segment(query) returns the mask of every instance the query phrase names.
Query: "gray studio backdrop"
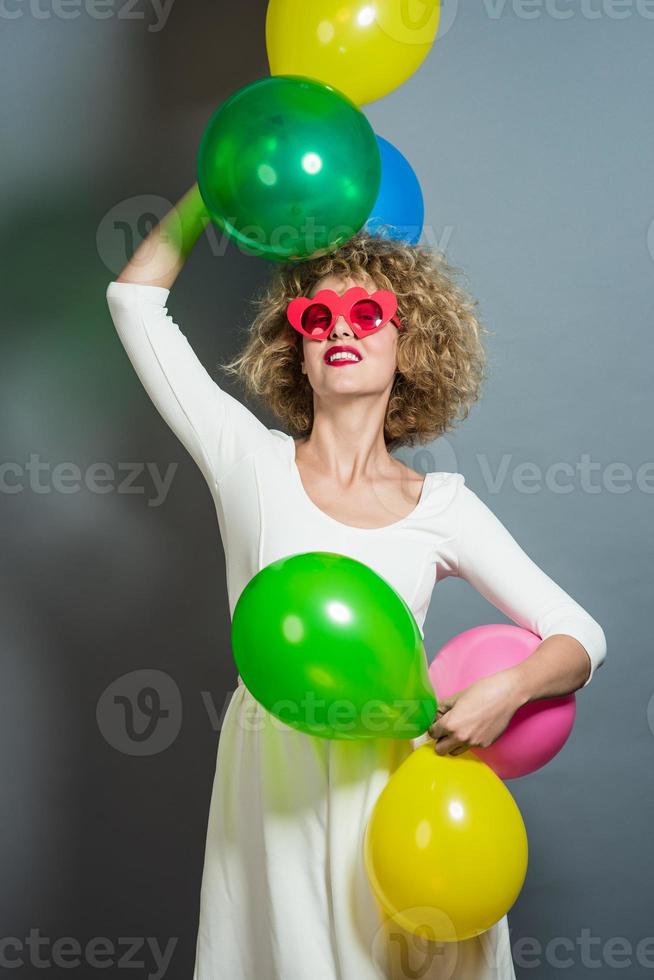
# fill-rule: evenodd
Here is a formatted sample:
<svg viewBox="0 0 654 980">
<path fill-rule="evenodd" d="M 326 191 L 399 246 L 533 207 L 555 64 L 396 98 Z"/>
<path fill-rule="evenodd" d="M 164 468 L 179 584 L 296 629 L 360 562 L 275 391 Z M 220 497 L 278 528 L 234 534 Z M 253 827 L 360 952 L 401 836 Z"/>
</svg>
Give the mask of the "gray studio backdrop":
<svg viewBox="0 0 654 980">
<path fill-rule="evenodd" d="M 1 6 L 3 321 L 0 397 L 2 401 L 2 686 L 1 971 L 18 977 L 113 976 L 189 978 L 193 957 L 206 824 L 221 714 L 235 685 L 221 543 L 210 494 L 198 470 L 149 402 L 114 333 L 103 295 L 144 226 L 136 219 L 176 200 L 193 181 L 197 144 L 210 113 L 234 89 L 265 74 L 264 3 L 67 3 L 14 1 Z M 654 239 L 652 91 L 654 87 L 654 2 L 629 0 L 446 2 L 440 38 L 419 72 L 395 92 L 364 109 L 375 130 L 406 153 L 421 180 L 426 202 L 426 238 L 463 269 L 489 329 L 490 378 L 483 400 L 453 437 L 399 455 L 417 470 L 458 469 L 536 561 L 598 619 L 607 633 L 609 658 L 578 699 L 577 726 L 563 752 L 545 769 L 510 785 L 529 829 L 530 859 L 527 882 L 509 917 L 518 976 L 653 976 L 654 967 L 652 860 L 654 717 L 651 637 L 654 473 L 651 436 Z M 203 238 L 171 294 L 169 307 L 209 370 L 232 353 L 270 266 Z M 456 631 L 505 618 L 462 581 L 449 579 L 436 590 L 425 629 L 430 658 Z M 116 692 L 133 712 L 111 713 Z"/>
</svg>

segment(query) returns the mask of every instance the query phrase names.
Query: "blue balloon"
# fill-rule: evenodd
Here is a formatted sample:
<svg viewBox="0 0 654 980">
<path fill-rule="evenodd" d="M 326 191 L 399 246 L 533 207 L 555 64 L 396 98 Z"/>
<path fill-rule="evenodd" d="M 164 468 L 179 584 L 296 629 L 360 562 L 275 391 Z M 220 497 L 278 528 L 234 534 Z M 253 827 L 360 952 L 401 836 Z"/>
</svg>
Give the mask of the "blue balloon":
<svg viewBox="0 0 654 980">
<path fill-rule="evenodd" d="M 376 134 L 381 157 L 381 181 L 378 196 L 364 227 L 370 234 L 401 239 L 412 245 L 417 244 L 423 229 L 424 217 L 424 202 L 420 183 L 413 169 L 405 157 L 392 143 Z"/>
</svg>

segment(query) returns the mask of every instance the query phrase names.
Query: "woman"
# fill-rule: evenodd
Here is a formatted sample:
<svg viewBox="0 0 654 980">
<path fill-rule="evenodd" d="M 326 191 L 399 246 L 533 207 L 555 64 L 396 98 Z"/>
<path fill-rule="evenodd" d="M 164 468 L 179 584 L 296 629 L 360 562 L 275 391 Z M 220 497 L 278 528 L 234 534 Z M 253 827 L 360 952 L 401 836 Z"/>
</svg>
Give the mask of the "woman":
<svg viewBox="0 0 654 980">
<path fill-rule="evenodd" d="M 334 551 L 363 561 L 388 580 L 409 605 L 422 632 L 434 584 L 449 575 L 461 576 L 516 623 L 544 640 L 524 664 L 479 681 L 440 705 L 437 719 L 421 739 L 327 740 L 287 727 L 258 705 L 240 680 L 222 724 L 208 825 L 194 980 L 373 980 L 414 977 L 454 980 L 511 980 L 514 976 L 506 916 L 480 937 L 447 944 L 424 942 L 384 919 L 369 886 L 362 860 L 362 834 L 376 799 L 391 775 L 416 745 L 433 738 L 435 751 L 456 753 L 495 742 L 521 704 L 585 687 L 607 653 L 602 627 L 526 555 L 504 526 L 456 472 L 429 472 L 424 478 L 389 454 L 394 447 L 430 441 L 448 430 L 478 397 L 484 369 L 481 325 L 446 261 L 419 247 L 359 233 L 333 254 L 276 268 L 240 356 L 225 367 L 265 401 L 291 432 L 268 428 L 210 378 L 166 309 L 169 291 L 208 218 L 195 184 L 143 242 L 106 294 L 112 317 L 128 356 L 158 410 L 194 458 L 211 488 L 225 552 L 230 613 L 247 582 L 263 567 L 288 554 L 317 550 Z M 321 305 L 309 303 L 320 292 Z"/>
</svg>

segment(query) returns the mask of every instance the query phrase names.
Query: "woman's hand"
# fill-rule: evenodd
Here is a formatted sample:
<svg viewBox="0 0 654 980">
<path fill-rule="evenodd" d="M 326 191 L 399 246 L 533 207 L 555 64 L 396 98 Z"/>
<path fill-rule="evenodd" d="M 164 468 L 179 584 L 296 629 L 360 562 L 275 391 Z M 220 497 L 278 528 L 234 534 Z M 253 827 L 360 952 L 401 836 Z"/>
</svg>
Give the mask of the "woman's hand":
<svg viewBox="0 0 654 980">
<path fill-rule="evenodd" d="M 453 695 L 440 701 L 435 721 L 429 726 L 428 733 L 435 741 L 435 750 L 439 755 L 450 754 L 457 755 L 474 746 L 488 747 L 504 732 L 514 714 L 526 701 L 518 686 L 516 674 L 507 669 L 481 679 Z"/>
<path fill-rule="evenodd" d="M 149 233 L 139 245 L 126 265 L 118 276 L 116 281 L 121 282 L 158 286 L 170 289 L 175 282 L 191 250 L 211 219 L 202 199 L 197 181 Z"/>
</svg>

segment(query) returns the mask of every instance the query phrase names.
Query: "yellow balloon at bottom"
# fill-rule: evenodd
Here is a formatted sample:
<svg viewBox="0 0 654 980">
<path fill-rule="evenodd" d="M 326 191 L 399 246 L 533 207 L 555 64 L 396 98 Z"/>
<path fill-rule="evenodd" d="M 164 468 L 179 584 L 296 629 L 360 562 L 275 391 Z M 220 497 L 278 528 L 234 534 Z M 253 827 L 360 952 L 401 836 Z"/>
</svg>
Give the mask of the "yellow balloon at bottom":
<svg viewBox="0 0 654 980">
<path fill-rule="evenodd" d="M 485 932 L 507 912 L 519 895 L 527 871 L 528 845 L 524 822 L 512 795 L 494 771 L 470 751 L 454 756 L 438 756 L 431 741 L 414 750 L 396 770 L 378 798 L 367 825 L 364 840 L 364 860 L 371 886 L 383 910 L 401 927 L 428 940 L 457 942 Z"/>
</svg>

